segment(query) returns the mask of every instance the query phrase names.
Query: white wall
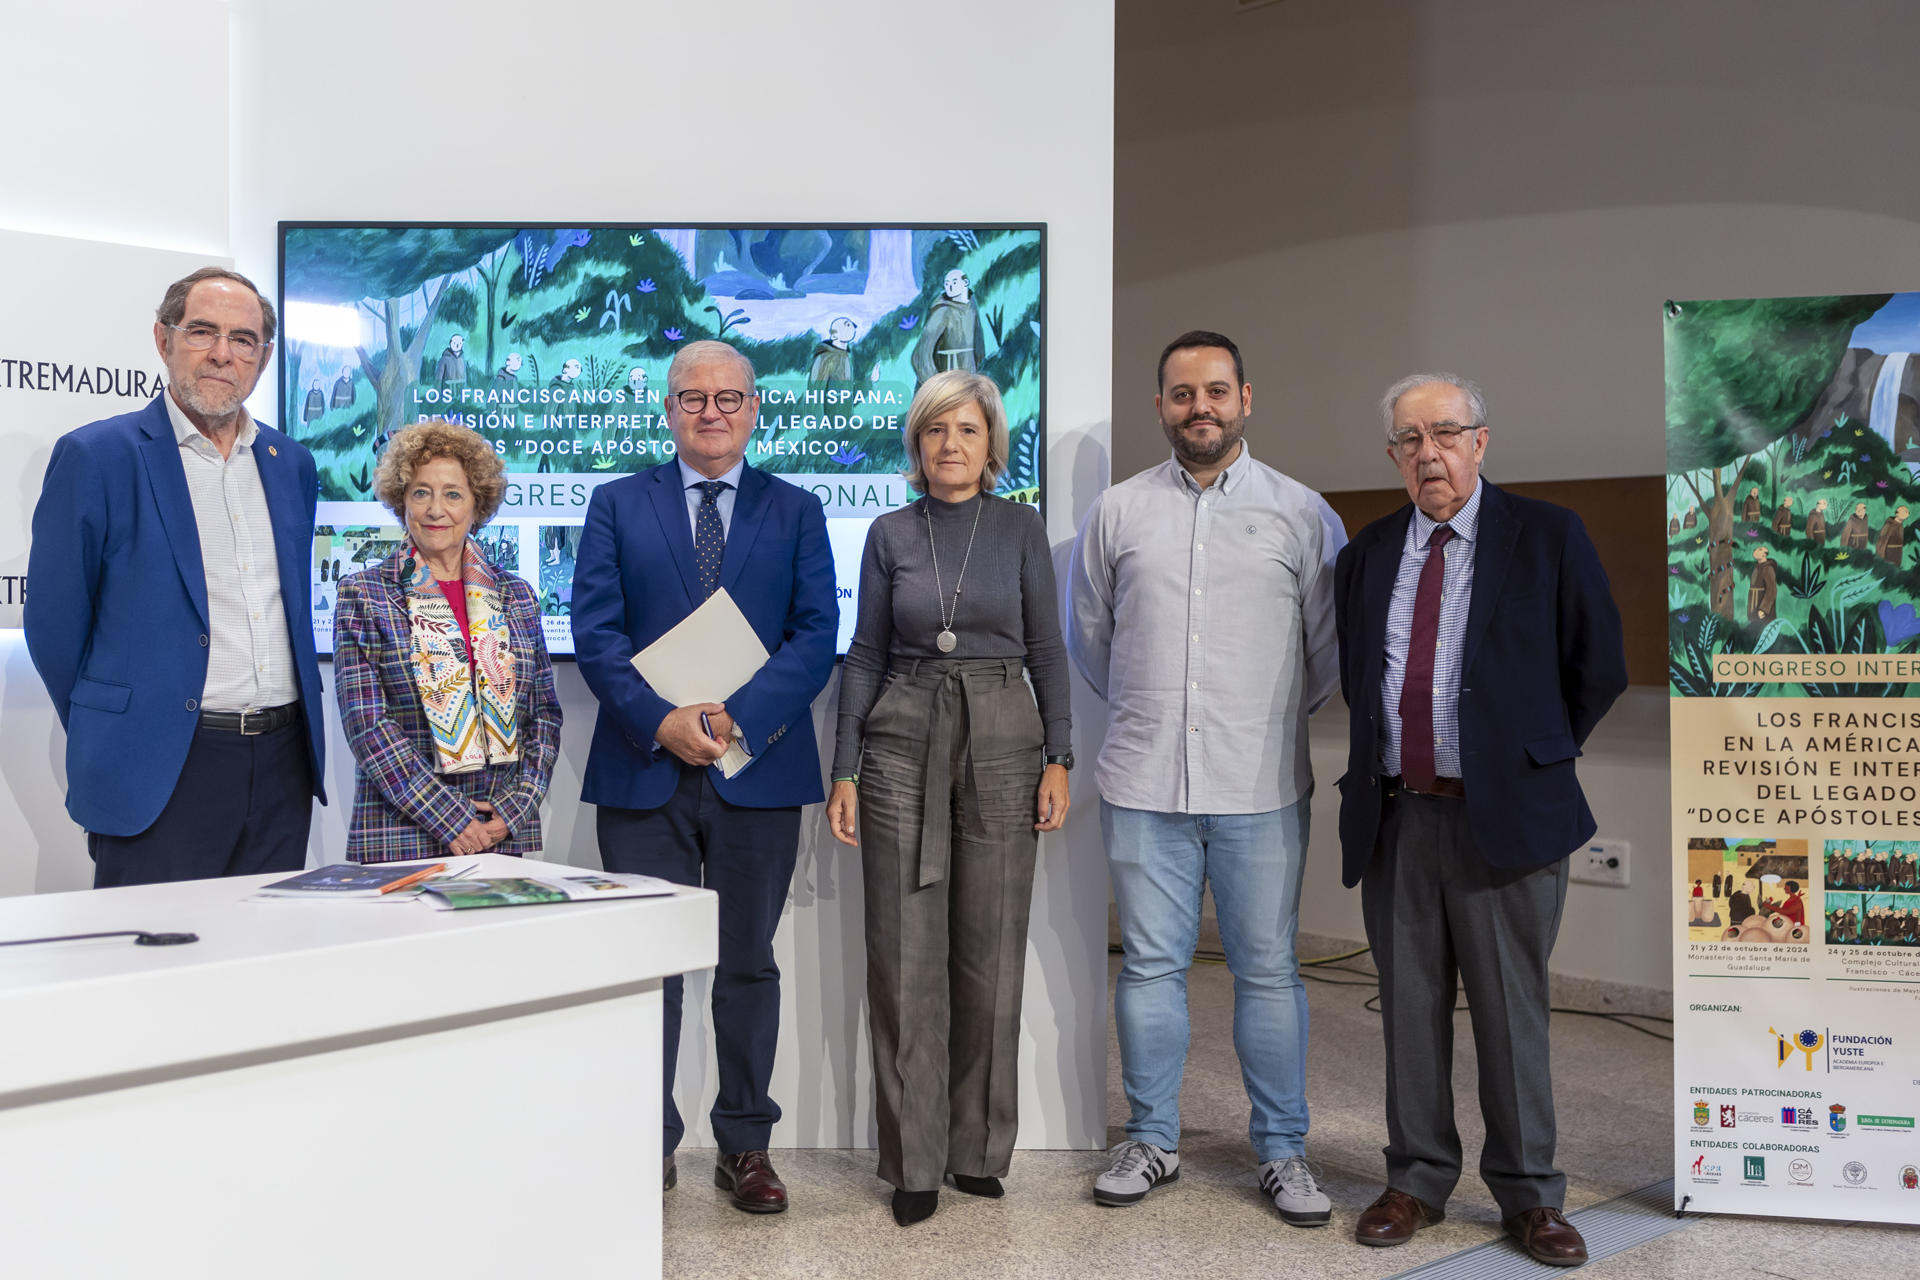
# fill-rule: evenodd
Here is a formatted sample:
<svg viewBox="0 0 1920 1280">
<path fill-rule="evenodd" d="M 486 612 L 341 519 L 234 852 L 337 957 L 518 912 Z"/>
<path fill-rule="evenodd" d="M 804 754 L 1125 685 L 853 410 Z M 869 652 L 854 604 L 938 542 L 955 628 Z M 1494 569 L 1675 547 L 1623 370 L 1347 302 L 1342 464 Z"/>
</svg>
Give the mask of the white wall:
<svg viewBox="0 0 1920 1280">
<path fill-rule="evenodd" d="M 1487 466 L 1494 479 L 1543 480 L 1664 473 L 1662 303 L 1666 299 L 1886 291 L 1920 286 L 1920 169 L 1896 159 L 1920 120 L 1909 59 L 1920 36 L 1920 7 L 1886 0 L 1611 0 L 1598 4 L 1542 4 L 1534 0 L 1405 0 L 1389 5 L 1299 0 L 1237 14 L 1228 6 L 1119 0 L 1117 31 L 1115 311 L 1115 474 L 1129 475 L 1165 452 L 1150 412 L 1154 361 L 1168 337 L 1195 325 L 1224 330 L 1244 347 L 1267 458 L 1321 490 L 1378 489 L 1396 480 L 1377 444 L 1377 395 L 1398 375 L 1424 367 L 1458 368 L 1488 386 L 1494 432 Z"/>
<path fill-rule="evenodd" d="M 88 0 L 64 5 L 10 5 L 0 55 L 0 119 L 9 122 L 0 193 L 0 228 L 221 256 L 227 241 L 226 59 L 229 7 L 221 0 L 182 0 L 162 6 L 133 0 Z M 65 813 L 64 735 L 17 630 L 0 633 L 0 896 L 87 888 L 92 879 L 81 836 Z M 19 527 L 29 522 L 35 493 L 7 493 L 0 520 Z M 192 65 L 205 69 L 195 80 L 162 78 L 155 68 Z M 138 313 L 105 318 L 144 335 L 151 317 Z M 32 292 L 8 289 L 8 307 L 32 312 Z M 9 358 L 53 358 L 53 350 L 8 350 Z M 44 467 L 45 444 L 25 445 L 0 423 L 13 448 L 37 447 Z M 104 402 L 100 413 L 123 412 L 124 404 Z M 6 411 L 11 393 L 0 391 L 0 414 Z"/>
<path fill-rule="evenodd" d="M 273 278 L 277 219 L 731 222 L 760 220 L 1048 221 L 1050 532 L 1062 563 L 1075 526 L 1107 475 L 1112 199 L 1112 13 L 1098 0 L 1053 3 L 1040 21 L 1029 3 L 980 0 L 957 22 L 947 9 L 853 0 L 829 8 L 747 0 L 732 5 L 473 2 L 460 7 L 353 0 L 306 3 L 234 0 L 231 250 L 239 269 Z M 832 841 L 810 809 L 790 908 L 777 941 L 786 997 L 774 1093 L 786 1111 L 775 1145 L 866 1145 L 872 1127 L 858 855 Z M 1043 842 L 1030 945 L 1022 1069 L 1022 1145 L 1099 1148 L 1105 1132 L 1105 870 L 1086 772 L 1067 831 Z M 548 856 L 597 866 L 591 810 L 575 803 L 596 707 L 574 668 L 562 663 L 558 680 L 567 721 L 547 819 Z M 329 706 L 332 807 L 321 817 L 315 845 L 328 858 L 342 850 L 351 762 Z M 683 1112 L 703 1119 L 713 1086 L 709 1059 L 691 1020 L 682 1058 Z M 1077 738 L 1083 759 L 1098 745 L 1099 702 L 1077 689 Z M 814 709 L 823 730 L 837 682 Z M 705 984 L 688 984 L 691 1011 Z M 271 395 L 254 398 L 270 419 Z"/>
<path fill-rule="evenodd" d="M 1610 0 L 1602 4 L 1542 4 L 1534 0 L 1404 0 L 1390 5 L 1297 0 L 1236 15 L 1229 6 L 1119 0 L 1117 26 L 1114 474 L 1125 476 L 1166 456 L 1151 404 L 1154 361 L 1167 339 L 1191 326 L 1224 330 L 1242 346 L 1257 395 L 1248 434 L 1256 455 L 1324 491 L 1386 488 L 1399 482 L 1380 446 L 1376 399 L 1387 383 L 1412 369 L 1451 368 L 1483 380 L 1491 401 L 1490 479 L 1520 481 L 1663 474 L 1663 300 L 1882 291 L 1920 287 L 1920 168 L 1896 160 L 1920 123 L 1909 63 L 1920 36 L 1920 7 L 1881 0 Z M 1665 691 L 1633 691 L 1594 735 L 1579 770 L 1604 835 L 1633 842 L 1633 884 L 1627 891 L 1573 885 L 1554 968 L 1569 975 L 1669 987 L 1669 836 Z M 1302 929 L 1359 938 L 1358 894 L 1339 889 L 1334 780 L 1345 770 L 1343 710 L 1335 706 L 1312 727 L 1318 792 Z"/>
<path fill-rule="evenodd" d="M 9 229 L 218 255 L 227 252 L 227 4 L 222 0 L 169 0 L 164 5 L 127 0 L 69 0 L 60 4 L 9 4 L 3 14 L 4 44 L 0 44 L 0 119 L 8 122 L 3 181 L 0 185 L 0 225 Z"/>
</svg>

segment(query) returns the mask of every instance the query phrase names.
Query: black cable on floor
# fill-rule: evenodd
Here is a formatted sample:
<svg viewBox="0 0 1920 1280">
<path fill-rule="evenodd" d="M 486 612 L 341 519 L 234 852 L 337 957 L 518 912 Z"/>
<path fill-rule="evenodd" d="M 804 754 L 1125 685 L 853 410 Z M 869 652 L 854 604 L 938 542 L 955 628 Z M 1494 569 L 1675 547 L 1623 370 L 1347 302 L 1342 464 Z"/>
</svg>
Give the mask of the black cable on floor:
<svg viewBox="0 0 1920 1280">
<path fill-rule="evenodd" d="M 1336 964 L 1369 952 L 1371 947 L 1363 947 L 1351 952 L 1299 961 L 1302 978 L 1333 986 L 1378 987 L 1377 973 Z M 1672 1024 L 1672 1017 L 1616 1011 L 1602 1011 L 1550 1006 L 1550 1013 L 1589 1017 L 1610 1021 L 1656 1039 L 1672 1043 L 1673 1037 L 1641 1026 L 1629 1019 Z M 1195 950 L 1195 963 L 1225 964 L 1224 953 Z M 1334 972 L 1353 974 L 1363 981 L 1349 981 L 1331 978 L 1308 970 L 1312 965 Z M 1362 1007 L 1371 1012 L 1380 1013 L 1379 998 L 1377 994 L 1364 1002 Z M 1123 947 L 1109 945 L 1109 954 L 1124 955 Z M 1468 1005 L 1456 1002 L 1455 1013 L 1468 1012 Z"/>
</svg>

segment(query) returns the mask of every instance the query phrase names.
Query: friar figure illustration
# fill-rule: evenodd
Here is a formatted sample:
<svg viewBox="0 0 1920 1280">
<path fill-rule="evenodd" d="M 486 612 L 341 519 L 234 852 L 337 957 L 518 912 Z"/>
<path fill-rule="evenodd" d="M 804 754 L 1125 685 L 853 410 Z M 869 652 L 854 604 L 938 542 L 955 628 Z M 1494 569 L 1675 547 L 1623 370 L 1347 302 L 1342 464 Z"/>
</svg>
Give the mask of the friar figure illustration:
<svg viewBox="0 0 1920 1280">
<path fill-rule="evenodd" d="M 1745 500 L 1743 508 L 1743 519 L 1749 522 L 1758 522 L 1762 517 L 1762 504 L 1759 494 L 1759 487 L 1756 485 L 1751 488 Z"/>
<path fill-rule="evenodd" d="M 1790 496 L 1783 499 L 1781 505 L 1776 511 L 1773 522 L 1773 530 L 1776 535 L 1785 536 L 1791 534 L 1793 519 L 1793 507 L 1794 499 Z"/>
<path fill-rule="evenodd" d="M 343 366 L 332 387 L 330 407 L 334 409 L 348 408 L 352 405 L 355 395 L 353 372 L 350 366 Z"/>
<path fill-rule="evenodd" d="M 935 301 L 929 309 L 922 332 L 911 358 L 918 384 L 937 373 L 955 369 L 973 371 L 984 357 L 984 339 L 976 307 L 972 299 L 970 280 L 960 268 L 947 271 L 943 281 L 943 297 Z"/>
<path fill-rule="evenodd" d="M 1814 509 L 1807 516 L 1805 530 L 1807 538 L 1816 543 L 1823 544 L 1828 540 L 1829 530 L 1826 512 L 1828 504 L 1827 498 L 1817 499 Z"/>
<path fill-rule="evenodd" d="M 1882 559 L 1896 566 L 1901 564 L 1904 554 L 1904 523 L 1909 514 L 1909 509 L 1902 504 L 1883 524 L 1874 541 L 1874 553 Z"/>
<path fill-rule="evenodd" d="M 1757 623 L 1772 620 L 1776 615 L 1777 585 L 1777 567 L 1771 562 L 1768 547 L 1762 546 L 1754 548 L 1755 563 L 1749 585 L 1748 606 L 1750 621 Z"/>
<path fill-rule="evenodd" d="M 518 386 L 524 357 L 518 351 L 509 351 L 500 370 L 496 371 L 492 379 L 492 389 L 497 390 L 511 389 Z"/>
<path fill-rule="evenodd" d="M 301 417 L 303 422 L 311 423 L 325 414 L 326 397 L 322 389 L 322 380 L 315 376 L 311 387 L 305 398 Z"/>
<path fill-rule="evenodd" d="M 1867 548 L 1872 537 L 1867 516 L 1867 503 L 1861 502 L 1856 504 L 1853 515 L 1848 519 L 1841 531 L 1841 545 L 1843 549 L 1854 550 Z"/>
<path fill-rule="evenodd" d="M 817 345 L 813 351 L 807 384 L 809 390 L 819 390 L 834 384 L 845 384 L 854 380 L 850 347 L 858 331 L 858 325 L 847 316 L 833 318 L 828 327 L 828 338 Z"/>
<path fill-rule="evenodd" d="M 440 387 L 465 385 L 467 371 L 464 353 L 464 336 L 457 333 L 450 338 L 448 346 L 440 357 L 436 367 L 436 381 Z"/>
</svg>

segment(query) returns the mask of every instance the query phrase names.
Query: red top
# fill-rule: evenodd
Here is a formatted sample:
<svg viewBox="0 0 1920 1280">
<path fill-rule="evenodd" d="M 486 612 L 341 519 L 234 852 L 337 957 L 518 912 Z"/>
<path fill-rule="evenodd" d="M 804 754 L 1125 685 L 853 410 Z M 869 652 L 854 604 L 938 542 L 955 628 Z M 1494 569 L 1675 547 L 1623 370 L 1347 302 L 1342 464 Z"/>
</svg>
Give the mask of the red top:
<svg viewBox="0 0 1920 1280">
<path fill-rule="evenodd" d="M 1779 908 L 1780 914 L 1801 925 L 1805 925 L 1804 905 L 1802 896 L 1796 893 L 1787 897 L 1786 901 Z"/>
<path fill-rule="evenodd" d="M 462 637 L 470 637 L 470 632 L 464 590 L 464 581 L 437 581 L 437 585 L 450 606 Z M 469 641 L 468 647 L 471 661 L 471 646 Z"/>
</svg>

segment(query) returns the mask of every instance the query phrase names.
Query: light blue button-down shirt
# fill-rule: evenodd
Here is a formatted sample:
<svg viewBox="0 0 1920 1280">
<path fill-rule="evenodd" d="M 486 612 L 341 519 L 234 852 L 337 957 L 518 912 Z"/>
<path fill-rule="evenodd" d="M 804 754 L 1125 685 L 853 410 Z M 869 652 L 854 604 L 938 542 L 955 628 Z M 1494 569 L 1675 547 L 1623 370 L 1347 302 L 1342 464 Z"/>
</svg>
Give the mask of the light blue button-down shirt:
<svg viewBox="0 0 1920 1280">
<path fill-rule="evenodd" d="M 1306 717 L 1337 687 L 1338 673 L 1331 565 L 1346 535 L 1318 493 L 1253 459 L 1243 443 L 1240 455 L 1203 491 L 1173 458 L 1114 486 L 1097 497 L 1076 542 L 1070 572 L 1069 655 L 1085 678 L 1109 704 L 1108 726 L 1094 772 L 1101 796 L 1114 805 L 1158 812 L 1213 814 L 1261 813 L 1285 807 L 1306 795 L 1312 784 Z"/>
<path fill-rule="evenodd" d="M 736 497 L 744 469 L 744 458 L 723 475 L 715 478 L 730 486 L 717 495 L 716 502 L 724 533 L 730 534 L 730 524 Z M 677 458 L 689 513 L 690 529 L 697 537 L 697 517 L 704 496 L 696 486 L 710 479 Z"/>
<path fill-rule="evenodd" d="M 1481 489 L 1477 479 L 1474 491 L 1459 512 L 1446 523 L 1455 535 L 1440 551 L 1444 558 L 1441 607 L 1438 621 L 1432 697 L 1435 743 L 1434 762 L 1437 776 L 1462 778 L 1458 721 L 1458 700 L 1463 661 L 1463 644 L 1474 575 L 1474 553 L 1477 546 L 1477 520 Z M 1382 772 L 1388 776 L 1400 774 L 1400 706 L 1419 576 L 1429 556 L 1428 541 L 1439 524 L 1415 507 L 1389 607 L 1385 639 L 1386 649 L 1381 695 L 1383 717 Z"/>
</svg>

